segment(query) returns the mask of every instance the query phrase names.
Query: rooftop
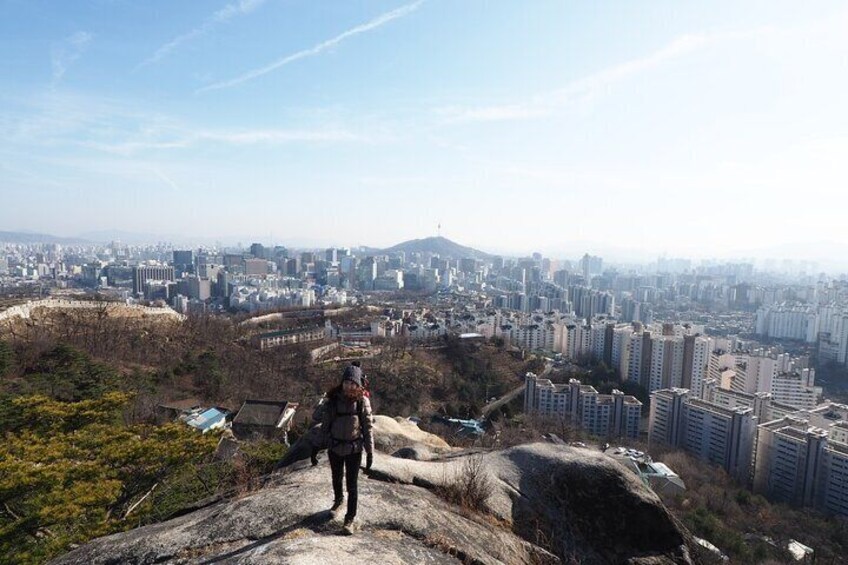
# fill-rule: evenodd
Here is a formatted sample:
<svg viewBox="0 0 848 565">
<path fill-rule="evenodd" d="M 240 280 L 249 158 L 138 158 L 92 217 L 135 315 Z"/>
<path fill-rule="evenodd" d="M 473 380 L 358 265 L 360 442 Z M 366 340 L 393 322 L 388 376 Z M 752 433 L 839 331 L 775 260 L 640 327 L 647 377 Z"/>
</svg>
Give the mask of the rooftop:
<svg viewBox="0 0 848 565">
<path fill-rule="evenodd" d="M 205 433 L 206 432 L 221 426 L 226 422 L 226 412 L 223 412 L 215 408 L 209 408 L 209 409 L 191 416 L 186 419 L 186 424 L 200 430 Z"/>
<path fill-rule="evenodd" d="M 848 455 L 848 445 L 839 442 L 829 441 L 825 449 L 831 451 L 844 455 Z"/>
<path fill-rule="evenodd" d="M 201 406 L 202 402 L 195 398 L 188 398 L 190 399 L 175 400 L 159 404 L 160 408 L 182 411 L 190 411 Z"/>
<path fill-rule="evenodd" d="M 694 398 L 689 400 L 688 405 L 717 414 L 728 417 L 732 417 L 733 414 L 741 414 L 752 413 L 754 409 L 744 406 L 739 406 L 732 408 L 728 408 L 699 399 Z"/>
<path fill-rule="evenodd" d="M 827 438 L 827 431 L 814 427 L 809 427 L 805 429 L 790 426 L 786 426 L 775 431 L 777 434 L 786 436 L 792 439 L 805 441 L 812 435 L 821 438 Z"/>
<path fill-rule="evenodd" d="M 275 427 L 279 426 L 287 408 L 296 408 L 297 404 L 292 404 L 286 401 L 254 400 L 246 400 L 233 421 L 233 424 L 253 425 Z"/>
<path fill-rule="evenodd" d="M 324 326 L 310 326 L 308 327 L 301 327 L 279 330 L 271 332 L 260 334 L 260 339 L 278 337 L 311 331 L 320 330 L 324 330 Z"/>
<path fill-rule="evenodd" d="M 482 334 L 478 333 L 463 333 L 459 335 L 460 340 L 461 339 L 480 339 L 485 337 Z"/>
</svg>

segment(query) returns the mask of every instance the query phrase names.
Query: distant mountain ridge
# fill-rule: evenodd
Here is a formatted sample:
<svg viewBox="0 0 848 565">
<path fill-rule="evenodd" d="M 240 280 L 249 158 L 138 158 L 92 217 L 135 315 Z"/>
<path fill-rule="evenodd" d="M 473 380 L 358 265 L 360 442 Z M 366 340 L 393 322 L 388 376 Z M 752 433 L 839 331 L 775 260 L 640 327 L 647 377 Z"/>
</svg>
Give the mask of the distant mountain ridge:
<svg viewBox="0 0 848 565">
<path fill-rule="evenodd" d="M 0 242 L 15 244 L 27 244 L 50 243 L 55 243 L 68 245 L 75 244 L 88 244 L 92 242 L 81 238 L 67 237 L 62 237 L 48 234 L 29 232 L 0 231 Z"/>
<path fill-rule="evenodd" d="M 411 253 L 430 253 L 437 254 L 442 257 L 448 257 L 457 258 L 470 257 L 483 260 L 492 258 L 494 256 L 473 248 L 461 245 L 446 238 L 439 236 L 406 241 L 389 248 L 381 250 L 381 253 L 394 253 L 398 252 Z"/>
</svg>

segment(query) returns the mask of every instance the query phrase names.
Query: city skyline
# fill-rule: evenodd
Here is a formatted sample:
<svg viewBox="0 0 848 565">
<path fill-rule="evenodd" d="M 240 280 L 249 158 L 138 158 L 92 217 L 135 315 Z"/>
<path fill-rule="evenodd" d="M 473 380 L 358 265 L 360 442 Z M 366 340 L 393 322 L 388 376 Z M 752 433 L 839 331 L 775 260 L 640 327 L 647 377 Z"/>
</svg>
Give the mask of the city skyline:
<svg viewBox="0 0 848 565">
<path fill-rule="evenodd" d="M 446 239 L 449 244 L 460 248 L 464 247 L 493 256 L 516 259 L 539 253 L 549 259 L 560 261 L 577 261 L 585 255 L 600 256 L 607 264 L 623 266 L 649 265 L 663 260 L 691 262 L 691 267 L 728 262 L 748 263 L 768 271 L 805 272 L 812 274 L 822 272 L 838 275 L 848 268 L 848 264 L 835 249 L 830 249 L 834 254 L 823 253 L 814 256 L 781 254 L 782 249 L 763 250 L 773 254 L 752 252 L 738 253 L 733 256 L 678 256 L 642 250 L 638 251 L 593 245 L 583 242 L 572 242 L 570 247 L 548 252 L 543 245 L 517 252 L 506 251 L 485 245 L 481 248 L 454 241 L 444 236 L 434 235 L 402 241 L 392 241 L 389 246 L 378 246 L 363 244 L 352 245 L 340 240 L 322 241 L 293 237 L 282 240 L 271 235 L 265 237 L 235 236 L 229 238 L 201 237 L 172 234 L 151 234 L 106 230 L 61 236 L 23 230 L 18 232 L 0 231 L 0 243 L 10 234 L 17 236 L 34 236 L 40 238 L 27 243 L 20 241 L 16 243 L 26 245 L 42 243 L 57 243 L 66 245 L 105 246 L 116 244 L 145 247 L 163 245 L 176 249 L 200 249 L 209 248 L 246 250 L 253 244 L 258 244 L 271 248 L 278 246 L 298 250 L 324 251 L 331 248 L 366 250 L 370 253 L 392 253 L 388 251 L 391 247 L 425 240 Z M 448 253 L 449 258 L 465 256 L 461 253 Z M 6 244 L 16 244 L 15 240 L 7 240 Z"/>
<path fill-rule="evenodd" d="M 202 5 L 18 2 L 0 3 L 0 44 L 9 55 L 1 61 L 0 230 L 27 230 L 65 236 L 116 229 L 230 241 L 301 242 L 306 246 L 355 245 L 383 246 L 437 234 L 492 253 L 578 256 L 584 251 L 613 258 L 643 260 L 661 255 L 700 258 L 772 257 L 823 262 L 847 255 L 848 231 L 832 201 L 848 179 L 844 158 L 848 117 L 839 93 L 845 92 L 848 11 L 838 4 L 750 3 L 577 6 L 554 2 L 533 5 L 452 4 L 436 0 L 326 4 L 249 0 Z"/>
</svg>

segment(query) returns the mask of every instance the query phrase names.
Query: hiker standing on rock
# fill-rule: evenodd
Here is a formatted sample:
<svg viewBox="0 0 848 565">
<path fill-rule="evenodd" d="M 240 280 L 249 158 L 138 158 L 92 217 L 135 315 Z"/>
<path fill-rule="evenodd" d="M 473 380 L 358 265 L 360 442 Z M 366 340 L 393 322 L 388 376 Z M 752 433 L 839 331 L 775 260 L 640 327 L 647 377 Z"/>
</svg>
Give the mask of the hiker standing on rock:
<svg viewBox="0 0 848 565">
<path fill-rule="evenodd" d="M 330 510 L 334 515 L 341 507 L 344 501 L 342 482 L 345 475 L 348 496 L 347 511 L 344 520 L 344 532 L 351 535 L 356 529 L 355 520 L 358 500 L 357 483 L 363 450 L 366 454 L 366 470 L 370 470 L 373 462 L 374 442 L 372 432 L 373 419 L 371 406 L 363 385 L 363 375 L 360 367 L 351 365 L 345 368 L 341 384 L 330 390 L 327 394 L 326 407 L 322 418 L 321 434 L 327 447 L 332 474 L 332 482 L 334 493 L 334 502 Z"/>
</svg>

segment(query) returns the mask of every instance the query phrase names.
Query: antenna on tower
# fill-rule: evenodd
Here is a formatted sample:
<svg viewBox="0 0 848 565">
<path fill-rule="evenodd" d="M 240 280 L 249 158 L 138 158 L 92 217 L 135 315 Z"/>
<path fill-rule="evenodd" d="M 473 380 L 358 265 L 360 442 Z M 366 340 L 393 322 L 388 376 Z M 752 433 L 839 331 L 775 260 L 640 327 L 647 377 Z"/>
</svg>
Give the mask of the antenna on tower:
<svg viewBox="0 0 848 565">
<path fill-rule="evenodd" d="M 441 223 L 439 222 L 437 226 L 437 236 L 439 236 L 440 238 Z"/>
</svg>

